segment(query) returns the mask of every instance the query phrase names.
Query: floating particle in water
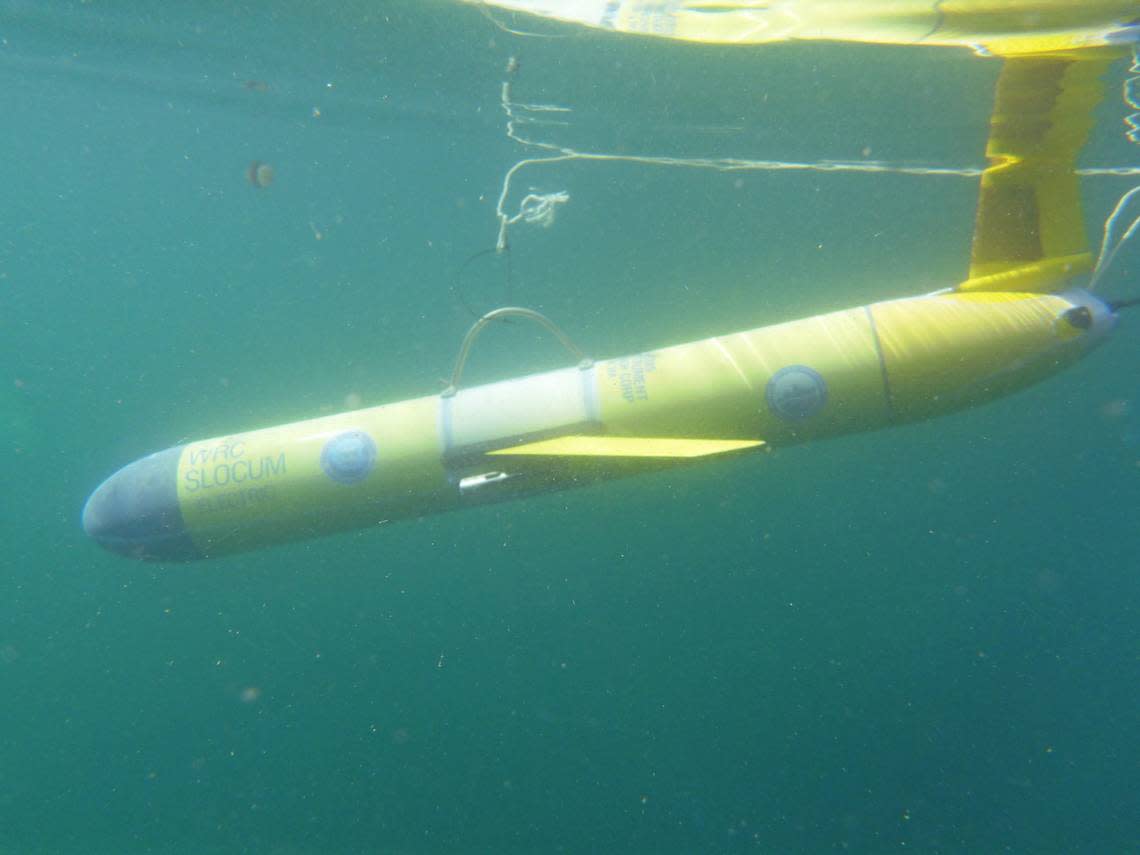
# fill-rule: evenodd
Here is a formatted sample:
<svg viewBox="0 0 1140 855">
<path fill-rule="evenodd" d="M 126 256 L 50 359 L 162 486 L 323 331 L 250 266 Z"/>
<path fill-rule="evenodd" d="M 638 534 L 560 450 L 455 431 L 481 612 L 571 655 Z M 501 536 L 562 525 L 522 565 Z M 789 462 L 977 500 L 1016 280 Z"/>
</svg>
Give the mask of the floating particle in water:
<svg viewBox="0 0 1140 855">
<path fill-rule="evenodd" d="M 1124 399 L 1116 399 L 1107 402 L 1101 406 L 1100 411 L 1103 418 L 1110 419 L 1120 419 L 1128 416 L 1132 408 L 1130 400 Z"/>
<path fill-rule="evenodd" d="M 275 170 L 271 165 L 255 160 L 248 165 L 246 172 L 247 181 L 253 186 L 257 188 L 263 188 L 267 187 L 273 183 L 275 176 Z"/>
</svg>

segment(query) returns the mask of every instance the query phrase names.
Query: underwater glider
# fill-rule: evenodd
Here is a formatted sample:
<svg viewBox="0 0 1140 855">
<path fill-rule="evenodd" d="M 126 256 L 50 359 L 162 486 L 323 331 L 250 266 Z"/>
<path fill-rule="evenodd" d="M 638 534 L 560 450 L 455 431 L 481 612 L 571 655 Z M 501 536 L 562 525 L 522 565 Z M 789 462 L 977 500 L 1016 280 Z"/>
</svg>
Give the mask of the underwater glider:
<svg viewBox="0 0 1140 855">
<path fill-rule="evenodd" d="M 451 387 L 441 394 L 179 445 L 130 463 L 106 479 L 89 498 L 83 512 L 83 528 L 99 544 L 126 556 L 163 562 L 208 558 L 279 543 L 692 463 L 925 419 L 990 401 L 1053 375 L 1105 340 L 1116 320 L 1116 307 L 1075 286 L 1094 268 L 1084 232 L 1075 166 L 1102 91 L 1100 78 L 1115 52 L 1097 49 L 1006 59 L 999 78 L 967 279 L 953 288 L 596 362 L 581 357 L 574 367 L 459 389 L 462 366 L 473 338 L 497 313 L 480 320 L 465 340 Z M 499 310 L 524 315 L 549 323 L 528 310 Z"/>
</svg>

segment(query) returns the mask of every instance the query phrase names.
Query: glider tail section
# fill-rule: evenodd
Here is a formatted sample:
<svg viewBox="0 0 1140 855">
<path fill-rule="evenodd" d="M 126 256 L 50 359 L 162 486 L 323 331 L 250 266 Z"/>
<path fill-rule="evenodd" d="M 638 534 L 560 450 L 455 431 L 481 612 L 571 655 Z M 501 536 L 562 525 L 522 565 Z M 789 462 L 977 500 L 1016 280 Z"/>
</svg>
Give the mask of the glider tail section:
<svg viewBox="0 0 1140 855">
<path fill-rule="evenodd" d="M 1077 161 L 1094 121 L 1093 111 L 1104 95 L 1103 75 L 1110 63 L 1121 55 L 1117 49 L 1095 49 L 1006 58 L 998 80 L 986 154 L 989 164 L 982 176 L 968 279 L 958 286 L 959 291 L 1055 292 L 1062 289 L 1075 277 L 1091 272 L 1093 264 L 1082 213 Z"/>
</svg>

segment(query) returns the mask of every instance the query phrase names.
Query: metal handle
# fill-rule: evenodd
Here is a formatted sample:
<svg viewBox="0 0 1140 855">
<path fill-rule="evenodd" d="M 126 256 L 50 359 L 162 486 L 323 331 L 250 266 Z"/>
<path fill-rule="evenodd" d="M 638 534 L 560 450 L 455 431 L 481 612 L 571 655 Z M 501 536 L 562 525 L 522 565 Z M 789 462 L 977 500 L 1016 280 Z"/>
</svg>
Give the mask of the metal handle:
<svg viewBox="0 0 1140 855">
<path fill-rule="evenodd" d="M 453 397 L 458 391 L 461 378 L 467 360 L 475 340 L 483 329 L 492 322 L 507 317 L 518 317 L 536 322 L 554 335 L 567 351 L 579 361 L 578 366 L 582 370 L 590 368 L 593 364 L 593 360 L 586 356 L 556 324 L 538 311 L 522 307 L 501 307 L 485 314 L 472 325 L 463 339 L 449 386 L 441 393 L 441 397 Z"/>
</svg>

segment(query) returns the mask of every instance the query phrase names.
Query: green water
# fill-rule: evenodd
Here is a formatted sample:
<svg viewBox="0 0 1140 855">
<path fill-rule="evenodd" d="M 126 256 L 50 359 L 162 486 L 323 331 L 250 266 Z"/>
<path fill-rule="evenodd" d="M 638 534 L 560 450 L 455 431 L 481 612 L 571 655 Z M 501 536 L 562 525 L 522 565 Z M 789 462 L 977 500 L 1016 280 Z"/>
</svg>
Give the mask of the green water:
<svg viewBox="0 0 1140 855">
<path fill-rule="evenodd" d="M 0 17 L 0 415 L 4 544 L 0 590 L 0 853 L 887 852 L 1119 852 L 1140 850 L 1137 759 L 1140 455 L 1140 328 L 1126 315 L 1113 341 L 1065 374 L 1008 400 L 934 422 L 186 566 L 131 563 L 87 542 L 78 521 L 86 495 L 113 470 L 143 454 L 180 442 L 438 391 L 470 320 L 453 290 L 464 260 L 495 242 L 494 206 L 507 168 L 532 152 L 506 138 L 499 91 L 508 57 L 517 56 L 516 100 L 573 107 L 564 124 L 527 129 L 580 150 L 801 161 L 874 159 L 945 166 L 980 166 L 996 65 L 962 52 L 808 45 L 734 51 L 587 35 L 555 39 L 508 35 L 469 7 L 439 0 L 320 4 L 93 4 L 8 2 Z M 971 179 L 806 172 L 733 172 L 581 161 L 520 172 L 512 197 L 565 190 L 572 196 L 550 227 L 512 230 L 513 300 L 549 313 L 591 354 L 605 357 L 943 286 L 963 277 L 977 188 Z M 567 358 L 537 332 L 516 325 L 489 333 L 470 365 L 473 382 L 562 365 Z M 1128 165 L 1138 152 L 1122 138 L 1118 66 L 1085 157 L 1089 165 Z M 464 295 L 484 309 L 503 301 L 502 266 L 487 256 L 463 270 Z M 1085 182 L 1091 235 L 1129 183 L 1099 177 Z M 1134 294 L 1139 254 L 1127 249 L 1105 287 Z M 274 165 L 276 182 L 257 190 L 243 176 L 253 159 Z"/>
</svg>

